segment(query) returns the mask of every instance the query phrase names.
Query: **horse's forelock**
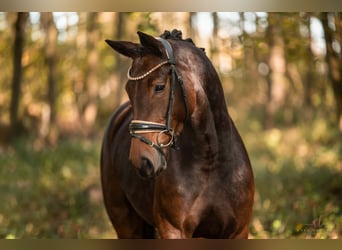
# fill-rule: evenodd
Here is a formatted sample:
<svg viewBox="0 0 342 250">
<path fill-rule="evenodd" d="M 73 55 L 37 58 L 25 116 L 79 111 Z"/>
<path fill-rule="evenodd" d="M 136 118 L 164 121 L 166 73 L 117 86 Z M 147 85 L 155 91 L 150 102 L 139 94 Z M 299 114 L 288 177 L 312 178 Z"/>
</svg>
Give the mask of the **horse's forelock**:
<svg viewBox="0 0 342 250">
<path fill-rule="evenodd" d="M 192 39 L 193 38 L 189 38 L 183 39 L 182 36 L 182 31 L 175 29 L 174 28 L 171 32 L 167 30 L 165 30 L 163 34 L 160 35 L 161 38 L 166 39 L 179 40 L 188 42 L 195 46 L 196 46 Z M 206 51 L 205 50 L 204 48 L 198 48 L 201 49 L 202 51 Z"/>
</svg>

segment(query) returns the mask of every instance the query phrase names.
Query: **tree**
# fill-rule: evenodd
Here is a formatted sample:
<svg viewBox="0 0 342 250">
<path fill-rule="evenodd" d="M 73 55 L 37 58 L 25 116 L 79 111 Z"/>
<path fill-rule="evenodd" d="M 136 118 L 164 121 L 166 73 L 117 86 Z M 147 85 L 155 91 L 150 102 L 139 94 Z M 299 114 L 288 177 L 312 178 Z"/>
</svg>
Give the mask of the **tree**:
<svg viewBox="0 0 342 250">
<path fill-rule="evenodd" d="M 118 53 L 114 53 L 115 61 L 115 65 L 114 72 L 117 72 L 117 79 L 116 90 L 115 101 L 114 105 L 115 107 L 119 106 L 122 100 L 122 99 L 126 77 L 126 72 L 127 74 L 126 67 L 127 69 L 125 61 L 127 62 L 127 60 L 123 61 Z M 115 26 L 116 30 L 114 32 L 114 38 L 117 40 L 122 40 L 123 38 L 125 26 L 126 13 L 124 13 L 120 12 L 116 14 L 115 22 Z"/>
<path fill-rule="evenodd" d="M 269 49 L 269 56 L 268 60 L 269 68 L 270 69 L 266 77 L 267 81 L 267 115 L 265 123 L 266 128 L 273 126 L 272 121 L 272 117 L 278 110 L 283 103 L 285 94 L 284 87 L 284 81 L 283 77 L 286 68 L 284 42 L 281 29 L 282 28 L 281 24 L 282 18 L 281 14 L 277 13 L 268 13 L 268 26 L 266 32 L 266 37 Z"/>
<path fill-rule="evenodd" d="M 99 59 L 99 55 L 97 45 L 99 38 L 100 31 L 98 21 L 99 13 L 94 12 L 87 14 L 86 28 L 87 48 L 88 53 L 87 58 L 87 62 L 85 74 L 85 106 L 83 107 L 82 118 L 85 123 L 87 130 L 92 127 L 96 119 L 97 113 L 97 109 L 98 87 L 99 85 L 97 71 Z M 84 132 L 89 132 L 88 130 Z"/>
<path fill-rule="evenodd" d="M 304 103 L 307 108 L 311 108 L 312 106 L 312 94 L 313 90 L 314 74 L 314 56 L 311 48 L 312 38 L 312 32 L 310 27 L 311 25 L 311 13 L 305 13 L 305 15 L 303 18 L 303 23 L 307 26 L 308 34 L 306 43 L 306 47 L 304 59 L 306 61 L 306 65 L 308 65 L 306 74 L 304 82 Z"/>
<path fill-rule="evenodd" d="M 210 56 L 212 61 L 215 66 L 219 65 L 219 48 L 220 50 L 219 38 L 218 34 L 219 30 L 219 20 L 218 13 L 216 12 L 212 12 L 211 15 L 213 26 L 212 37 L 210 41 Z"/>
<path fill-rule="evenodd" d="M 337 120 L 339 125 L 339 129 L 342 133 L 342 56 L 341 52 L 342 46 L 342 13 L 335 14 L 333 13 L 321 13 L 321 23 L 322 21 L 325 36 L 326 46 L 326 60 L 328 65 L 329 71 L 329 76 L 334 94 L 336 105 Z"/>
<path fill-rule="evenodd" d="M 58 32 L 54 20 L 53 15 L 50 11 L 46 13 L 41 13 L 41 19 L 40 17 L 42 27 L 45 32 L 45 41 L 44 45 L 46 61 L 47 69 L 47 94 L 48 108 L 43 110 L 41 133 L 44 137 L 48 134 L 51 124 L 54 124 L 56 117 L 56 94 L 57 96 L 56 89 L 56 63 L 57 57 L 56 59 L 57 38 Z"/>
<path fill-rule="evenodd" d="M 15 37 L 13 49 L 13 70 L 11 88 L 11 93 L 10 116 L 10 125 L 15 133 L 18 128 L 18 115 L 20 96 L 22 80 L 22 62 L 23 52 L 25 41 L 25 31 L 26 25 L 29 15 L 28 13 L 24 12 L 18 12 L 15 24 Z"/>
</svg>

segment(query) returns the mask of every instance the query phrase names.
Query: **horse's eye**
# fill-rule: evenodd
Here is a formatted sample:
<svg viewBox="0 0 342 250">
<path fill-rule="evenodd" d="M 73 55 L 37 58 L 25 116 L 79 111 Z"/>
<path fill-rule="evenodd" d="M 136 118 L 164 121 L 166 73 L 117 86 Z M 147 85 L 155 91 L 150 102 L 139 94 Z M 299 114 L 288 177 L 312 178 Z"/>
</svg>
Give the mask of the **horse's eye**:
<svg viewBox="0 0 342 250">
<path fill-rule="evenodd" d="M 162 92 L 165 88 L 165 84 L 159 84 L 154 86 L 154 91 L 157 92 Z"/>
</svg>

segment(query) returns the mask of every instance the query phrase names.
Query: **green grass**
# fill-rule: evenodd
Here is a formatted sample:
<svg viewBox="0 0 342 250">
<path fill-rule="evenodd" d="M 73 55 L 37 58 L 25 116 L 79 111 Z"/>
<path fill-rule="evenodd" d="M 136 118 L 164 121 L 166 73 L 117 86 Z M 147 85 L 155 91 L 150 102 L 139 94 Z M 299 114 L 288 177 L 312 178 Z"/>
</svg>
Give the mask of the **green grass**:
<svg viewBox="0 0 342 250">
<path fill-rule="evenodd" d="M 15 141 L 11 147 L 1 151 L 0 162 L 1 181 L 0 186 L 0 196 L 2 200 L 0 208 L 0 238 L 103 238 L 115 236 L 104 210 L 99 178 L 99 140 L 84 140 L 62 141 L 55 147 L 47 147 L 40 145 L 38 141 L 28 138 L 22 138 Z"/>
<path fill-rule="evenodd" d="M 279 129 L 261 130 L 258 126 L 242 129 L 241 133 L 249 152 L 255 174 L 256 188 L 254 215 L 250 228 L 250 238 L 341 238 L 342 234 L 342 158 L 342 141 L 338 132 L 330 129 L 323 120 L 318 120 L 313 123 Z M 62 140 L 54 147 L 49 147 L 32 138 L 17 138 L 10 147 L 0 149 L 0 195 L 1 199 L 0 212 L 0 238 L 114 238 L 115 234 L 104 209 L 100 184 L 99 163 L 100 139 L 82 139 Z"/>
<path fill-rule="evenodd" d="M 251 226 L 251 237 L 258 238 L 341 238 L 342 234 L 342 145 L 341 136 L 338 132 L 328 128 L 322 120 L 309 125 L 307 124 L 292 128 L 274 129 L 246 134 L 245 139 L 255 173 L 256 189 L 254 216 Z"/>
</svg>

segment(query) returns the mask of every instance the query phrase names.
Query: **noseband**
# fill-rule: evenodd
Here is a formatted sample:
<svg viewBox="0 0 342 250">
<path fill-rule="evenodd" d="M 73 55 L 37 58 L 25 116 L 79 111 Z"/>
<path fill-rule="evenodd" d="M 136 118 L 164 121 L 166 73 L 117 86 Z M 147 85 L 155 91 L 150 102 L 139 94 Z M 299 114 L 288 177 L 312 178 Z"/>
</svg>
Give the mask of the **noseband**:
<svg viewBox="0 0 342 250">
<path fill-rule="evenodd" d="M 139 76 L 134 77 L 130 75 L 130 68 L 128 71 L 127 76 L 129 80 L 137 81 L 142 79 L 146 77 L 156 70 L 162 67 L 163 65 L 168 64 L 170 65 L 170 73 L 171 77 L 170 90 L 169 100 L 166 119 L 166 124 L 147 121 L 139 120 L 132 120 L 129 126 L 129 130 L 132 137 L 136 138 L 145 143 L 155 148 L 160 151 L 164 148 L 171 146 L 173 148 L 178 149 L 176 142 L 176 138 L 174 135 L 174 131 L 171 127 L 171 122 L 174 99 L 174 93 L 176 82 L 179 84 L 185 108 L 186 116 L 186 121 L 189 114 L 187 99 L 185 90 L 183 82 L 178 73 L 175 67 L 176 63 L 171 45 L 168 41 L 162 38 L 156 38 L 161 42 L 164 47 L 167 58 L 168 59 L 160 63 L 145 73 Z M 157 139 L 155 143 L 143 136 L 144 133 L 158 133 Z M 161 143 L 161 137 L 163 134 L 167 135 L 170 139 L 166 144 Z"/>
</svg>

